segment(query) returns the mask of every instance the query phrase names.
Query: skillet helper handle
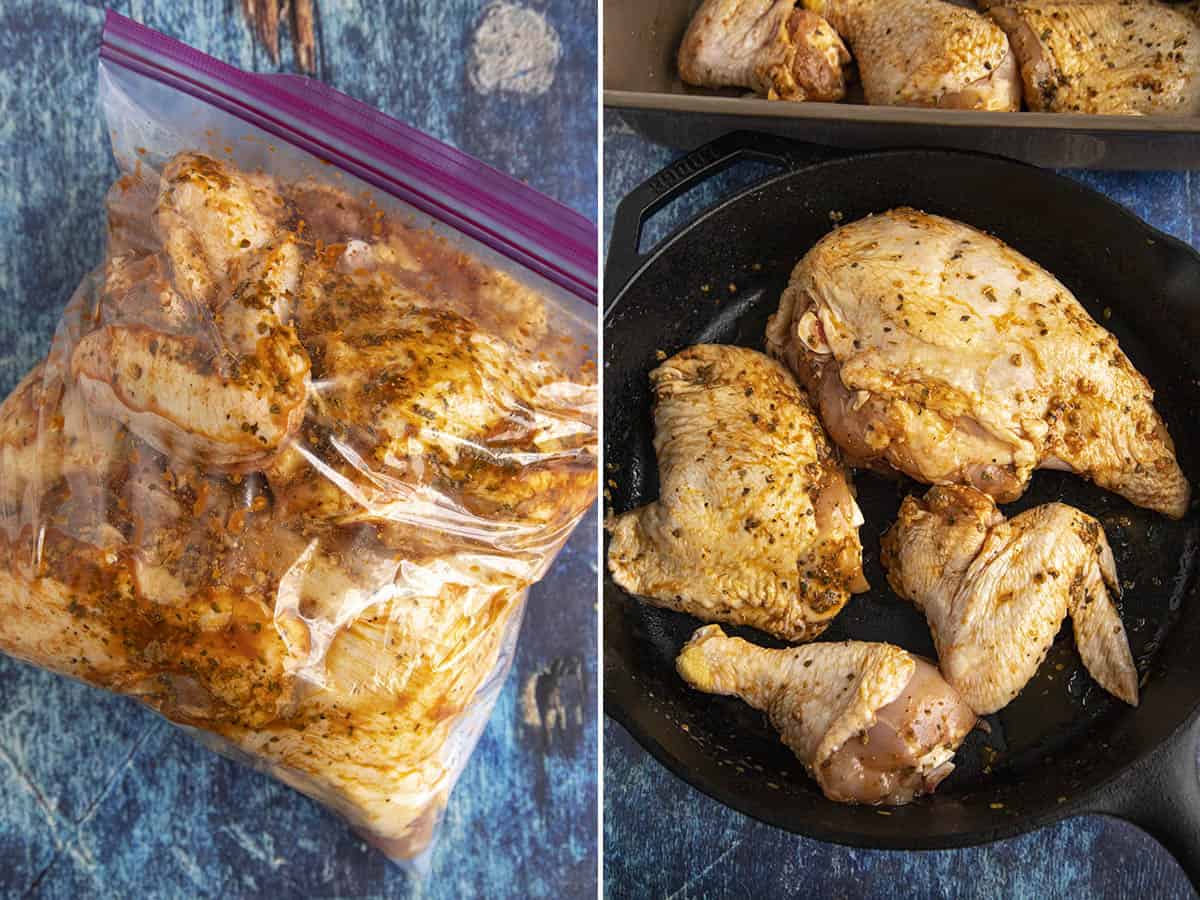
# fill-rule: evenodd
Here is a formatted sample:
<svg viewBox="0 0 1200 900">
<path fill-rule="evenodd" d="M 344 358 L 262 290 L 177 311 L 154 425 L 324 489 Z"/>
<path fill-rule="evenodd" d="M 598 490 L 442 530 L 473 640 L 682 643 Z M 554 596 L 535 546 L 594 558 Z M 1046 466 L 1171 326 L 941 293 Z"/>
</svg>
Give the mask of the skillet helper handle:
<svg viewBox="0 0 1200 900">
<path fill-rule="evenodd" d="M 796 169 L 832 156 L 837 152 L 818 145 L 788 140 L 777 136 L 744 131 L 727 134 L 694 150 L 639 185 L 619 203 L 614 216 L 605 274 L 605 305 L 608 306 L 651 254 L 639 252 L 643 225 L 649 217 L 673 201 L 736 163 L 751 160 L 776 164 L 785 169 Z"/>
<path fill-rule="evenodd" d="M 1200 715 L 1182 728 L 1156 750 L 1088 802 L 1086 812 L 1116 816 L 1140 827 L 1164 846 L 1181 865 L 1196 890 L 1200 893 L 1200 772 L 1197 761 L 1197 752 L 1200 747 Z"/>
</svg>

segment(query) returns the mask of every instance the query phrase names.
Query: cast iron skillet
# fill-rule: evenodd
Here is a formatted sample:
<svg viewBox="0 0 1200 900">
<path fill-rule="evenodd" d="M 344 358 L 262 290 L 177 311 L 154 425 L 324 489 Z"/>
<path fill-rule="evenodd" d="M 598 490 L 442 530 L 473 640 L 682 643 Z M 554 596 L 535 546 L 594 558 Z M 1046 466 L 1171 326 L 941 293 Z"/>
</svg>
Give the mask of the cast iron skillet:
<svg viewBox="0 0 1200 900">
<path fill-rule="evenodd" d="M 889 151 L 813 162 L 815 149 L 744 131 L 708 144 L 635 189 L 617 209 L 606 272 L 605 353 L 605 474 L 611 509 L 620 513 L 658 496 L 648 376 L 660 357 L 698 342 L 725 342 L 762 349 L 763 329 L 794 264 L 831 226 L 831 212 L 847 221 L 903 204 L 951 216 L 995 234 L 1054 272 L 1110 330 L 1154 387 L 1185 472 L 1200 489 L 1200 370 L 1200 255 L 1095 192 L 1047 171 L 990 156 L 933 150 Z M 792 832 L 842 844 L 883 849 L 930 849 L 973 845 L 1025 832 L 1069 816 L 1092 812 L 1120 816 L 1146 829 L 1176 855 L 1195 885 L 1200 883 L 1200 795 L 1196 757 L 1200 695 L 1200 600 L 1196 572 L 1198 515 L 1174 523 L 1067 474 L 1038 471 L 1024 499 L 1005 507 L 1006 514 L 1055 499 L 1073 504 L 1102 520 L 1127 589 L 1121 607 L 1142 681 L 1142 704 L 1135 710 L 1107 696 L 1083 671 L 1067 625 L 1037 675 L 1010 707 L 988 718 L 991 734 L 974 731 L 957 755 L 957 770 L 932 797 L 889 811 L 827 801 L 761 715 L 736 699 L 708 696 L 688 689 L 674 672 L 674 658 L 698 621 L 639 602 L 605 579 L 604 676 L 606 710 L 674 773 L 726 805 Z M 894 520 L 902 496 L 922 486 L 857 472 L 865 567 L 873 590 L 853 598 L 821 640 L 887 640 L 931 657 L 935 654 L 924 618 L 890 592 L 878 561 L 879 536 Z M 710 209 L 643 256 L 638 251 L 642 223 L 649 214 L 737 160 L 769 160 L 786 170 Z M 780 644 L 748 629 L 732 629 L 762 644 Z"/>
</svg>

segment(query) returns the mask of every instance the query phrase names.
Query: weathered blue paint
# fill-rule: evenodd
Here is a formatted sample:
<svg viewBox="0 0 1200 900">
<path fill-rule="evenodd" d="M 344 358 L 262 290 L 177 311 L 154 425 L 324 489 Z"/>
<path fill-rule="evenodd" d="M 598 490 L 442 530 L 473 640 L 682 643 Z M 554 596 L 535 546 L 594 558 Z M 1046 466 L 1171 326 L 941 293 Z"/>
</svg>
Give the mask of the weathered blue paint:
<svg viewBox="0 0 1200 900">
<path fill-rule="evenodd" d="M 1081 817 L 1022 837 L 968 850 L 910 853 L 855 850 L 800 838 L 754 821 L 719 804 L 680 781 L 654 760 L 617 724 L 604 721 L 604 872 L 606 896 L 613 898 L 819 897 L 824 898 L 1029 898 L 1182 898 L 1195 896 L 1181 869 L 1163 848 L 1136 827 L 1105 817 Z M 1148 222 L 1193 244 L 1200 238 L 1200 195 L 1189 173 L 1072 172 L 1071 176 L 1123 203 Z M 618 201 L 636 185 L 675 159 L 679 153 L 645 141 L 614 114 L 606 113 L 604 131 L 604 220 L 608 228 Z M 705 208 L 769 172 L 762 164 L 739 165 L 658 213 L 646 229 L 643 244 L 646 248 Z"/>
<path fill-rule="evenodd" d="M 431 880 L 422 888 L 352 835 L 337 818 L 290 789 L 210 753 L 135 704 L 0 657 L 0 897 L 401 897 L 592 897 L 596 874 L 595 522 L 589 518 L 574 535 L 547 579 L 532 592 L 515 666 L 488 727 L 451 801 Z M 96 102 L 97 53 L 103 5 L 73 0 L 4 0 L 0 5 L 0 309 L 0 392 L 6 393 L 47 348 L 60 311 L 80 278 L 102 258 L 102 198 L 115 173 Z M 463 64 L 484 0 L 444 0 L 438 3 L 318 0 L 319 75 L 332 85 L 494 164 L 595 219 L 595 1 L 531 0 L 557 31 L 564 50 L 553 89 L 540 97 L 472 93 Z M 275 69 L 249 36 L 240 16 L 240 0 L 124 0 L 113 8 L 239 66 L 264 71 Z M 524 723 L 520 687 L 548 671 L 568 708 L 581 710 L 553 734 Z M 292 51 L 285 34 L 281 69 L 291 70 Z"/>
<path fill-rule="evenodd" d="M 615 900 L 634 897 L 682 900 L 701 898 L 870 898 L 874 900 L 1052 900 L 1124 900 L 1132 897 L 1183 900 L 1194 896 L 1184 874 L 1165 849 L 1135 827 L 1108 817 L 1080 818 L 1021 837 L 965 850 L 912 853 L 856 850 L 798 837 L 738 814 L 686 785 L 651 758 L 622 728 L 606 718 L 604 728 L 605 767 L 604 870 L 606 896 Z"/>
</svg>

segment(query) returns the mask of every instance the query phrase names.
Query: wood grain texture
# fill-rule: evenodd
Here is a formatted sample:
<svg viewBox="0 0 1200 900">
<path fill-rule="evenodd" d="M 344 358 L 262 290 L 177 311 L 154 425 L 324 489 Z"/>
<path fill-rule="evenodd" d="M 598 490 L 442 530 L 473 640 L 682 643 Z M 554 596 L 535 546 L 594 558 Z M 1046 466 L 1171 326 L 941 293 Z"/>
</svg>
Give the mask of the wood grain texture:
<svg viewBox="0 0 1200 900">
<path fill-rule="evenodd" d="M 648 755 L 623 728 L 606 718 L 604 725 L 604 891 L 609 898 L 810 898 L 990 898 L 1188 898 L 1196 896 L 1182 870 L 1166 850 L 1134 826 L 1108 817 L 1080 817 L 1021 837 L 967 850 L 909 853 L 855 850 L 797 837 L 747 818 L 689 787 Z M 1070 172 L 1065 173 L 1121 202 L 1146 221 L 1196 246 L 1200 241 L 1200 194 L 1190 172 Z M 677 152 L 645 141 L 615 113 L 607 112 L 604 121 L 605 251 L 616 204 L 635 186 L 679 157 Z M 773 171 L 761 164 L 742 164 L 689 193 L 654 216 L 645 230 L 645 249 L 704 209 Z"/>
<path fill-rule="evenodd" d="M 0 897 L 405 897 L 593 897 L 596 871 L 595 524 L 590 518 L 575 533 L 548 577 L 532 591 L 516 662 L 487 730 L 451 800 L 432 878 L 420 888 L 316 804 L 274 781 L 209 753 L 137 704 L 0 657 Z M 46 349 L 63 306 L 81 277 L 103 258 L 102 198 L 115 173 L 97 103 L 97 59 L 103 4 L 73 0 L 3 0 L 0 11 L 0 289 L 0 392 L 6 393 Z M 562 43 L 551 90 L 536 96 L 503 91 L 474 97 L 467 63 L 484 0 L 445 0 L 439 3 L 316 0 L 313 21 L 318 75 L 331 85 L 488 161 L 595 219 L 595 2 L 531 0 Z M 245 25 L 238 0 L 123 0 L 112 7 L 244 69 L 296 71 L 290 28 L 280 28 L 280 66 L 274 66 Z M 559 704 L 570 713 L 545 728 L 522 701 L 525 686 L 530 703 Z"/>
</svg>

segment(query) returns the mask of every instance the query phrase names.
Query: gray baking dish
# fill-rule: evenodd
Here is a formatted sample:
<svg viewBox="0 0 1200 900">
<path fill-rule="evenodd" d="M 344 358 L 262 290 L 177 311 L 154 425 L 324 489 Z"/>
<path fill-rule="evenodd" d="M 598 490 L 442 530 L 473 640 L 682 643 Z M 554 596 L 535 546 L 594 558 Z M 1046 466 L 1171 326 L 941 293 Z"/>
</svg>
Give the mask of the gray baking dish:
<svg viewBox="0 0 1200 900">
<path fill-rule="evenodd" d="M 984 151 L 1047 166 L 1070 168 L 1168 169 L 1200 168 L 1200 117 L 1140 117 L 1037 113 L 999 113 L 868 106 L 857 103 L 804 103 L 769 101 L 738 91 L 716 91 L 686 86 L 678 76 L 675 54 L 698 0 L 604 0 L 604 106 L 620 110 L 627 123 L 653 141 L 681 149 L 692 149 L 734 129 L 751 129 L 845 148 L 938 147 Z"/>
</svg>

